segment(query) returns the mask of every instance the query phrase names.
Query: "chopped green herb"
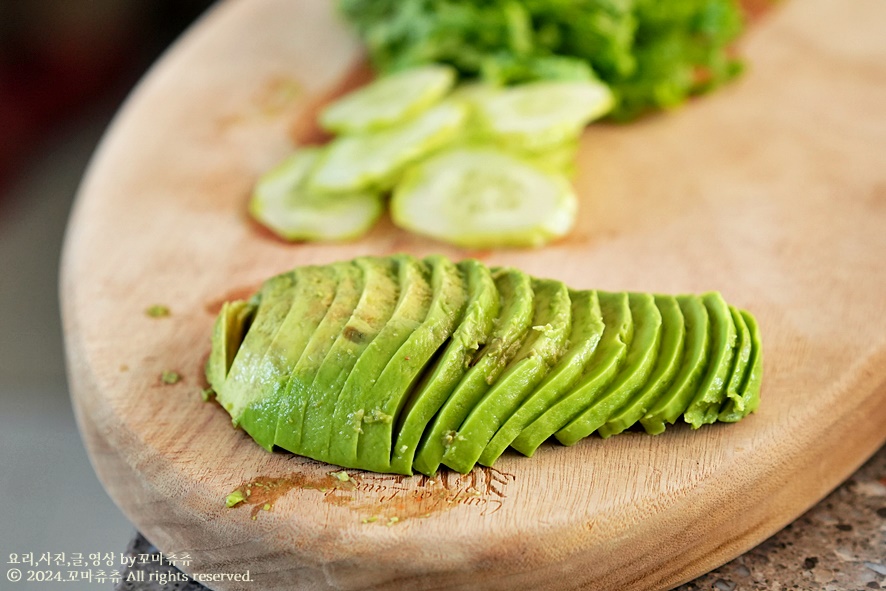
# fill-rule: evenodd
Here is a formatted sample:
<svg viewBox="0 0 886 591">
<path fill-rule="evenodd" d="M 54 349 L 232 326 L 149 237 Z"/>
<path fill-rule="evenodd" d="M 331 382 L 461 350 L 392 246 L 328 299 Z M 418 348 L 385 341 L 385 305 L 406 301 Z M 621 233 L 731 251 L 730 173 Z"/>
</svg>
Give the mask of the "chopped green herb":
<svg viewBox="0 0 886 591">
<path fill-rule="evenodd" d="M 343 470 L 339 472 L 332 472 L 328 474 L 341 482 L 346 482 L 351 481 L 351 476 L 345 471 Z"/>
</svg>

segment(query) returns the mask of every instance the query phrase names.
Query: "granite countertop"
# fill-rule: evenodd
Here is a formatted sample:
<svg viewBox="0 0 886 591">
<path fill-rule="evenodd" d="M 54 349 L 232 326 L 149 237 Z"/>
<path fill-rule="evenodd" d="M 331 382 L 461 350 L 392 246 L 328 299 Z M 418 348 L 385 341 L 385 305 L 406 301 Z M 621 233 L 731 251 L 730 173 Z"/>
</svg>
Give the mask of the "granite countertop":
<svg viewBox="0 0 886 591">
<path fill-rule="evenodd" d="M 870 589 L 886 589 L 886 446 L 880 450 L 846 482 L 794 522 L 755 548 L 709 573 L 678 587 L 675 591 L 772 591 L 795 590 L 838 591 L 866 591 Z M 116 591 L 205 591 L 205 587 L 194 582 L 168 582 L 163 585 L 144 576 L 145 582 L 126 582 L 126 576 L 132 571 L 179 573 L 173 565 L 137 564 L 123 573 L 123 581 L 116 586 Z M 128 555 L 155 554 L 159 551 L 138 533 L 127 548 Z"/>
</svg>

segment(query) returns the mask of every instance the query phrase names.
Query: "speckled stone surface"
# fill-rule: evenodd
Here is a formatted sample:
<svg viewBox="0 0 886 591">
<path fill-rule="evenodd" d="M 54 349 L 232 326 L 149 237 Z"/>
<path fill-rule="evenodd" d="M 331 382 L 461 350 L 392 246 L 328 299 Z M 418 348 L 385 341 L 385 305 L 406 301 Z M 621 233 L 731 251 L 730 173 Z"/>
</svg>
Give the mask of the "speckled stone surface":
<svg viewBox="0 0 886 591">
<path fill-rule="evenodd" d="M 752 550 L 715 570 L 679 587 L 675 591 L 786 591 L 790 590 L 815 591 L 867 591 L 871 589 L 886 589 L 886 448 L 885 446 L 840 487 L 790 525 Z M 201 584 L 173 579 L 185 577 L 174 566 L 151 561 L 137 562 L 124 573 L 124 580 L 116 586 L 116 591 L 207 591 Z M 140 535 L 136 535 L 127 551 L 130 556 L 157 555 L 157 550 Z M 127 581 L 126 578 L 142 578 L 144 581 Z"/>
</svg>

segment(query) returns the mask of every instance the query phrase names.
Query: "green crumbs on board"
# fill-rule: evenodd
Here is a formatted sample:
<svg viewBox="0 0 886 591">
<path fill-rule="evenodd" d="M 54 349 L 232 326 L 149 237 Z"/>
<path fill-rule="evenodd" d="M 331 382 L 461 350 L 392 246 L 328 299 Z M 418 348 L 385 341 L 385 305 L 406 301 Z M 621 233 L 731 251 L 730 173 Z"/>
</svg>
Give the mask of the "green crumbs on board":
<svg viewBox="0 0 886 591">
<path fill-rule="evenodd" d="M 182 379 L 181 375 L 177 371 L 169 370 L 164 370 L 161 374 L 160 378 L 162 383 L 169 385 L 175 384 L 181 381 Z"/>
<path fill-rule="evenodd" d="M 152 318 L 159 318 L 166 317 L 170 315 L 170 310 L 167 306 L 159 304 L 155 304 L 148 307 L 145 311 L 146 315 Z"/>
<path fill-rule="evenodd" d="M 245 501 L 247 496 L 242 491 L 238 489 L 231 493 L 226 497 L 225 503 L 228 508 L 231 508 Z"/>
<path fill-rule="evenodd" d="M 681 418 L 695 429 L 714 421 L 735 422 L 758 408 L 762 375 L 762 355 L 759 328 L 751 313 L 728 305 L 719 293 L 675 296 L 570 289 L 558 280 L 533 278 L 514 268 L 491 268 L 470 259 L 454 264 L 440 255 L 422 259 L 402 254 L 388 257 L 361 257 L 328 265 L 308 265 L 269 279 L 249 302 L 228 302 L 221 312 L 213 334 L 207 377 L 219 403 L 256 442 L 270 451 L 274 446 L 333 465 L 379 472 L 433 475 L 441 465 L 466 473 L 478 463 L 491 466 L 508 446 L 528 457 L 552 437 L 569 446 L 595 433 L 604 438 L 638 426 L 655 435 Z M 347 482 L 351 476 L 344 470 L 328 473 L 336 481 Z M 172 371 L 163 373 L 163 383 L 176 383 L 181 377 Z M 237 490 L 226 499 L 230 507 L 245 499 Z"/>
</svg>

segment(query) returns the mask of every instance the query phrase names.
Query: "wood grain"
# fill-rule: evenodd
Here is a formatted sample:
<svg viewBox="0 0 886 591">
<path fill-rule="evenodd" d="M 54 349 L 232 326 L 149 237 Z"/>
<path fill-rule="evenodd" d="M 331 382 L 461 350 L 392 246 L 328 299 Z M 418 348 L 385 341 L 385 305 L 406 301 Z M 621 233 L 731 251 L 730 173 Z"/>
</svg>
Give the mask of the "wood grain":
<svg viewBox="0 0 886 591">
<path fill-rule="evenodd" d="M 327 1 L 241 0 L 222 3 L 180 41 L 135 90 L 108 132 L 84 180 L 70 224 L 62 265 L 62 302 L 71 389 L 77 417 L 96 470 L 110 494 L 139 529 L 164 552 L 193 556 L 188 572 L 249 573 L 254 584 L 211 582 L 215 589 L 667 589 L 742 553 L 788 523 L 841 482 L 886 440 L 886 165 L 886 36 L 881 34 L 886 5 L 878 0 L 858 0 L 852 12 L 829 0 L 789 3 L 759 23 L 742 44 L 752 69 L 738 83 L 680 110 L 625 126 L 594 125 L 584 136 L 580 157 L 581 220 L 570 238 L 542 250 L 462 251 L 402 232 L 384 220 L 366 239 L 347 245 L 286 245 L 246 220 L 245 203 L 255 178 L 291 150 L 292 136 L 319 102 L 348 80 L 363 57 L 356 41 L 331 13 Z M 302 264 L 399 251 L 469 256 L 566 281 L 574 287 L 680 293 L 719 289 L 729 302 L 752 311 L 761 323 L 765 355 L 763 401 L 759 413 L 736 425 L 671 429 L 657 438 L 631 432 L 605 441 L 592 437 L 571 448 L 546 443 L 532 460 L 507 452 L 494 470 L 477 468 L 472 474 L 404 478 L 351 471 L 353 482 L 336 485 L 326 465 L 281 453 L 268 454 L 232 426 L 222 408 L 199 400 L 213 312 L 224 297 L 248 292 L 267 276 Z M 226 494 L 247 484 L 256 496 L 235 510 L 223 506 Z M 143 311 L 154 303 L 170 306 L 171 316 L 152 319 Z M 164 370 L 179 371 L 183 381 L 169 386 L 159 379 Z"/>
</svg>

